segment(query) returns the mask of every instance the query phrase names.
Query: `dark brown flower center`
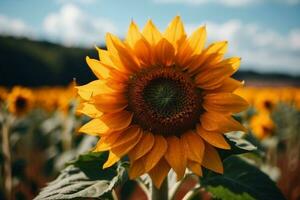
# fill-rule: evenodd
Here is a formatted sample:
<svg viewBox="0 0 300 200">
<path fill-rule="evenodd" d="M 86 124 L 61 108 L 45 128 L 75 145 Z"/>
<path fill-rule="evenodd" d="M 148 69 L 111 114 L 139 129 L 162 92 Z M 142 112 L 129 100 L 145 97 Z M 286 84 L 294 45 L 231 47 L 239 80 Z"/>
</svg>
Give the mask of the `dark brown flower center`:
<svg viewBox="0 0 300 200">
<path fill-rule="evenodd" d="M 15 102 L 16 106 L 16 109 L 19 111 L 21 111 L 25 109 L 27 104 L 27 100 L 23 97 L 21 96 L 16 99 L 16 104 Z"/>
<path fill-rule="evenodd" d="M 271 101 L 267 100 L 264 102 L 264 107 L 268 110 L 272 110 L 273 106 L 273 103 Z"/>
<path fill-rule="evenodd" d="M 172 135 L 180 135 L 186 131 L 195 128 L 195 126 L 199 121 L 199 117 L 202 111 L 201 104 L 201 97 L 200 92 L 194 85 L 190 78 L 174 67 L 156 67 L 147 69 L 140 72 L 131 77 L 129 84 L 128 96 L 129 102 L 129 110 L 134 113 L 134 123 L 139 124 L 143 129 L 148 130 L 156 134 L 161 134 L 165 136 Z"/>
</svg>

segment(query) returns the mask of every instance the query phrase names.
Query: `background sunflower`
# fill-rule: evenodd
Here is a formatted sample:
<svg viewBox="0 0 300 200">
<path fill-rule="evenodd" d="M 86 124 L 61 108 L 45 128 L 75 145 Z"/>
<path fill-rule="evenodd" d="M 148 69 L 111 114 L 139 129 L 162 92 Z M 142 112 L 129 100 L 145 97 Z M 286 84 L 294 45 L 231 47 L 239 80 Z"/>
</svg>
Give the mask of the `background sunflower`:
<svg viewBox="0 0 300 200">
<path fill-rule="evenodd" d="M 34 97 L 32 93 L 29 89 L 20 87 L 14 87 L 10 94 L 8 96 L 8 101 L 7 99 L 9 113 L 10 112 L 18 116 L 26 114 L 27 112 L 31 110 L 34 104 Z"/>
</svg>

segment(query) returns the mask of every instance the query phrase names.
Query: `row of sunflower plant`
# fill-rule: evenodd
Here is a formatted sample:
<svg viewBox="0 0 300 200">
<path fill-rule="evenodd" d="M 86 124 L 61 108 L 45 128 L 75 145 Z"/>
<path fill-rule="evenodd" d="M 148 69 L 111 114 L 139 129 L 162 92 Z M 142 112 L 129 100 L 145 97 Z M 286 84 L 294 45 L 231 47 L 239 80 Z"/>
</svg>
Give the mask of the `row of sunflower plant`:
<svg viewBox="0 0 300 200">
<path fill-rule="evenodd" d="M 16 86 L 10 90 L 0 88 L 2 141 L 1 164 L 3 171 L 2 195 L 9 199 L 87 199 L 119 199 L 136 196 L 136 199 L 196 199 L 202 198 L 233 199 L 295 199 L 299 197 L 295 183 L 288 188 L 286 182 L 296 177 L 289 176 L 288 171 L 299 172 L 299 105 L 299 89 L 295 88 L 272 89 L 268 88 L 242 88 L 244 83 L 230 77 L 238 70 L 241 61 L 239 57 L 224 58 L 228 43 L 223 41 L 214 43 L 206 47 L 206 27 L 199 27 L 190 36 L 186 35 L 181 19 L 177 15 L 164 32 L 160 32 L 150 19 L 142 32 L 132 20 L 124 42 L 112 34 L 107 34 L 106 39 L 107 50 L 97 48 L 100 60 L 87 58 L 87 63 L 98 79 L 82 86 L 71 85 L 67 88 L 52 88 L 30 89 Z M 37 190 L 44 187 L 36 197 Z M 54 181 L 43 185 L 55 177 Z"/>
</svg>

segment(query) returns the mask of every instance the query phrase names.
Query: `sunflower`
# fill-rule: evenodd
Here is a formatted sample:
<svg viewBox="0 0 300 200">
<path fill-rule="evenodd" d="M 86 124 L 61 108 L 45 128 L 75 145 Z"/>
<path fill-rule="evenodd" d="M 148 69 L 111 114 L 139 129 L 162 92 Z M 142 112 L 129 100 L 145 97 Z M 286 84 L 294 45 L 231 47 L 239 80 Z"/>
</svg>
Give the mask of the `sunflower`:
<svg viewBox="0 0 300 200">
<path fill-rule="evenodd" d="M 270 113 L 275 107 L 279 101 L 279 97 L 278 93 L 275 92 L 269 89 L 267 89 L 259 92 L 256 96 L 254 102 L 255 107 L 259 110 L 258 111 Z"/>
<path fill-rule="evenodd" d="M 130 162 L 129 175 L 132 180 L 148 172 L 156 188 L 160 186 L 171 168 L 176 172 L 178 180 L 182 179 L 187 168 L 198 175 L 202 175 L 201 166 L 219 173 L 223 173 L 223 166 L 216 148 L 231 149 L 222 134 L 231 131 L 245 130 L 243 126 L 233 119 L 231 115 L 247 109 L 248 103 L 239 96 L 231 93 L 243 84 L 230 76 L 238 70 L 240 63 L 240 58 L 235 57 L 222 59 L 228 47 L 226 41 L 216 42 L 205 48 L 206 32 L 205 27 L 200 27 L 188 37 L 184 30 L 184 25 L 178 15 L 171 22 L 164 33 L 160 32 L 149 19 L 142 33 L 132 20 L 128 32 L 124 41 L 109 33 L 106 36 L 107 50 L 97 48 L 100 60 L 86 58 L 87 63 L 99 80 L 77 87 L 82 101 L 78 111 L 94 118 L 81 128 L 80 132 L 101 137 L 93 151 L 109 151 L 109 156 L 103 167 L 106 168 L 112 166 L 124 156 L 128 155 Z"/>
<path fill-rule="evenodd" d="M 250 126 L 253 131 L 254 134 L 257 138 L 262 139 L 266 138 L 266 137 L 270 136 L 274 133 L 275 129 L 275 125 L 271 118 L 269 114 L 265 112 L 262 112 L 254 116 L 253 117 L 250 122 Z"/>
<path fill-rule="evenodd" d="M 15 86 L 12 90 L 8 96 L 8 108 L 9 112 L 13 113 L 14 115 L 19 116 L 23 115 L 29 111 L 30 111 L 33 106 L 34 101 L 34 97 L 32 93 L 29 89 L 17 86 Z"/>
<path fill-rule="evenodd" d="M 299 110 L 300 110 L 300 89 L 296 89 L 294 93 L 294 101 L 293 99 L 295 107 Z"/>
<path fill-rule="evenodd" d="M 8 93 L 6 88 L 0 86 L 0 104 L 6 101 L 6 100 Z"/>
</svg>

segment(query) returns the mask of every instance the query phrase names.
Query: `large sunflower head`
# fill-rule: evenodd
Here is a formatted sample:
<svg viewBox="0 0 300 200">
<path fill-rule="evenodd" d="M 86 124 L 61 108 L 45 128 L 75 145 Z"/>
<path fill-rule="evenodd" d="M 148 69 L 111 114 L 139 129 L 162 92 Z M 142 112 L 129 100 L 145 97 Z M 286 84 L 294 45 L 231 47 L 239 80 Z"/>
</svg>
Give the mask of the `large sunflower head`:
<svg viewBox="0 0 300 200">
<path fill-rule="evenodd" d="M 34 102 L 34 97 L 32 93 L 29 89 L 17 86 L 15 87 L 14 87 L 8 96 L 8 108 L 9 112 L 15 114 L 13 115 L 20 116 L 25 114 L 29 111 L 30 111 L 33 106 Z"/>
<path fill-rule="evenodd" d="M 101 137 L 93 151 L 109 151 L 109 157 L 103 168 L 110 167 L 127 154 L 130 160 L 129 177 L 134 178 L 146 173 L 150 175 L 155 185 L 159 187 L 171 168 L 176 172 L 178 180 L 182 179 L 187 168 L 198 175 L 202 175 L 201 166 L 219 173 L 223 173 L 223 166 L 216 148 L 230 149 L 229 145 L 224 138 L 223 134 L 230 131 L 244 130 L 243 126 L 233 119 L 231 115 L 247 108 L 247 102 L 232 92 L 243 84 L 230 77 L 236 72 L 240 64 L 240 58 L 235 57 L 223 59 L 228 46 L 226 41 L 217 42 L 205 47 L 206 35 L 206 27 L 200 27 L 189 36 L 186 35 L 181 19 L 177 15 L 169 25 L 165 32 L 161 33 L 150 20 L 141 32 L 133 20 L 129 27 L 128 33 L 124 41 L 109 33 L 106 36 L 107 50 L 98 49 L 100 60 L 91 59 L 87 57 L 87 63 L 99 80 L 94 81 L 77 89 L 82 101 L 78 111 L 94 118 L 82 127 L 79 131 Z"/>
</svg>

